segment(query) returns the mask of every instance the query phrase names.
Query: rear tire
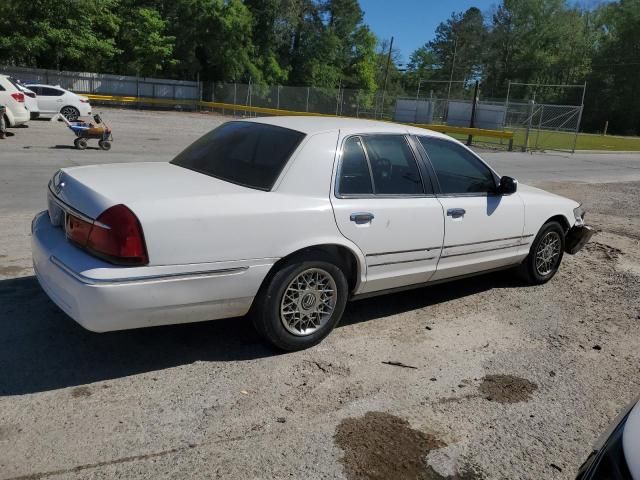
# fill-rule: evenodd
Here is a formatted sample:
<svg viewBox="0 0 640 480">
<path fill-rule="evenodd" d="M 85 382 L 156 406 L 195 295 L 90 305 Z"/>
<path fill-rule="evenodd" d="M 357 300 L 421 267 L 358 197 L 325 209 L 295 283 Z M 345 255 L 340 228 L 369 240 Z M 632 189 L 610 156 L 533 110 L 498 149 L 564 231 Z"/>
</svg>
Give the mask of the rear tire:
<svg viewBox="0 0 640 480">
<path fill-rule="evenodd" d="M 105 151 L 106 151 L 110 150 L 111 146 L 111 144 L 109 141 L 105 140 L 100 140 L 98 143 L 100 148 Z"/>
<path fill-rule="evenodd" d="M 562 260 L 565 246 L 565 232 L 561 225 L 554 220 L 543 225 L 533 242 L 529 254 L 518 268 L 518 273 L 521 278 L 528 283 L 534 285 L 543 284 L 551 280 L 558 270 Z"/>
<path fill-rule="evenodd" d="M 344 272 L 329 258 L 320 254 L 310 255 L 285 264 L 270 277 L 262 287 L 254 302 L 251 313 L 254 326 L 260 335 L 270 344 L 278 349 L 286 351 L 296 351 L 311 347 L 319 343 L 330 333 L 341 318 L 346 304 L 348 293 L 348 284 Z"/>
<path fill-rule="evenodd" d="M 87 148 L 88 144 L 87 145 L 87 140 L 83 138 L 77 138 L 74 142 L 75 147 L 80 150 L 84 150 Z"/>
</svg>

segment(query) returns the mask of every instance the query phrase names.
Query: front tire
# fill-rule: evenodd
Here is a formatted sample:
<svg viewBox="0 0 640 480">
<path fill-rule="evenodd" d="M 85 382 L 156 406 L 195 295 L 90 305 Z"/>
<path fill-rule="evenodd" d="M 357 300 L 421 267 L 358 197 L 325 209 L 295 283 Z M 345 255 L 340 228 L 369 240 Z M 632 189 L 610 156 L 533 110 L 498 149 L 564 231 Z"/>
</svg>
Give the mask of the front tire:
<svg viewBox="0 0 640 480">
<path fill-rule="evenodd" d="M 252 308 L 253 323 L 259 334 L 269 343 L 280 350 L 291 351 L 306 349 L 319 343 L 331 332 L 342 316 L 348 296 L 348 283 L 343 271 L 330 260 L 319 256 L 306 258 L 286 263 L 268 280 L 259 293 Z"/>
<path fill-rule="evenodd" d="M 520 266 L 519 271 L 520 276 L 528 283 L 534 285 L 543 284 L 551 280 L 558 270 L 562 260 L 565 246 L 565 232 L 561 225 L 556 221 L 552 221 L 547 223 L 541 228 L 532 245 L 529 254 Z"/>
</svg>

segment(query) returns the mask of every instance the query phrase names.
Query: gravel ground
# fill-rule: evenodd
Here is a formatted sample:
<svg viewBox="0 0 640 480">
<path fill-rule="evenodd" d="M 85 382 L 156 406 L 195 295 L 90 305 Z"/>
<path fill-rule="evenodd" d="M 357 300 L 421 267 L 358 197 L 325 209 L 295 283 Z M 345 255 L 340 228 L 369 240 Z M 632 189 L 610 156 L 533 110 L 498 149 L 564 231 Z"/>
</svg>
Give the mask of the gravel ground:
<svg viewBox="0 0 640 480">
<path fill-rule="evenodd" d="M 206 478 L 469 479 L 572 479 L 593 441 L 627 402 L 640 392 L 638 329 L 640 319 L 640 169 L 640 157 L 557 157 L 487 154 L 496 167 L 586 204 L 589 222 L 599 229 L 589 245 L 576 256 L 566 256 L 559 274 L 545 286 L 527 287 L 503 273 L 350 303 L 341 325 L 318 348 L 291 354 L 277 354 L 262 345 L 245 318 L 105 334 L 85 332 L 48 300 L 32 275 L 28 242 L 29 220 L 44 203 L 44 185 L 55 169 L 63 165 L 112 161 L 166 160 L 197 136 L 221 121 L 221 117 L 194 114 L 104 111 L 119 130 L 112 152 L 79 152 L 54 146 L 73 140 L 60 125 L 36 121 L 0 145 L 0 479 Z M 565 164 L 581 164 L 586 168 L 573 172 Z"/>
</svg>

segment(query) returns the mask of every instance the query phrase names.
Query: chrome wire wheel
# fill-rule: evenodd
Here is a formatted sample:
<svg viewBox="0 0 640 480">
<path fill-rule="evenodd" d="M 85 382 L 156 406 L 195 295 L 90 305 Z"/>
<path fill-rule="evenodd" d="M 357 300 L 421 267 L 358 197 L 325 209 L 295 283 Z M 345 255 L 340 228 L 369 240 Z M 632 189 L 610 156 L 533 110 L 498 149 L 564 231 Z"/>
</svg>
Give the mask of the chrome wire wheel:
<svg viewBox="0 0 640 480">
<path fill-rule="evenodd" d="M 296 336 L 304 336 L 311 335 L 327 323 L 335 309 L 337 298 L 337 288 L 334 278 L 326 271 L 319 268 L 310 268 L 298 274 L 289 284 L 283 294 L 280 307 L 280 317 L 283 325 L 287 331 Z"/>
<path fill-rule="evenodd" d="M 561 251 L 561 239 L 559 234 L 554 231 L 549 231 L 540 241 L 535 253 L 535 267 L 538 274 L 542 276 L 547 276 L 555 270 L 557 266 Z"/>
</svg>

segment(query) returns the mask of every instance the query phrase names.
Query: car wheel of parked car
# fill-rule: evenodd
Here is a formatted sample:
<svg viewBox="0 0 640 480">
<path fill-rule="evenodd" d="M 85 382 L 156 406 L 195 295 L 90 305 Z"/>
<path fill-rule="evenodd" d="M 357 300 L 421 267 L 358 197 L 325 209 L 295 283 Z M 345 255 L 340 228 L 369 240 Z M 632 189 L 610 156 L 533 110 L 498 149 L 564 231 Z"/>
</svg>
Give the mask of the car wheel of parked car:
<svg viewBox="0 0 640 480">
<path fill-rule="evenodd" d="M 80 112 L 75 107 L 71 106 L 64 106 L 60 111 L 61 114 L 70 121 L 75 121 L 79 118 L 80 114 Z"/>
<path fill-rule="evenodd" d="M 531 247 L 530 252 L 519 268 L 521 276 L 528 282 L 532 284 L 543 284 L 550 280 L 555 274 L 559 267 L 563 257 L 565 242 L 565 233 L 561 225 L 554 220 L 543 225 L 536 237 Z"/>
<path fill-rule="evenodd" d="M 330 333 L 342 316 L 348 296 L 348 284 L 344 272 L 329 259 L 319 255 L 317 258 L 309 257 L 290 262 L 281 267 L 267 282 L 262 288 L 252 308 L 253 323 L 257 331 L 272 345 L 282 350 L 293 351 L 304 349 L 319 343 Z"/>
</svg>

